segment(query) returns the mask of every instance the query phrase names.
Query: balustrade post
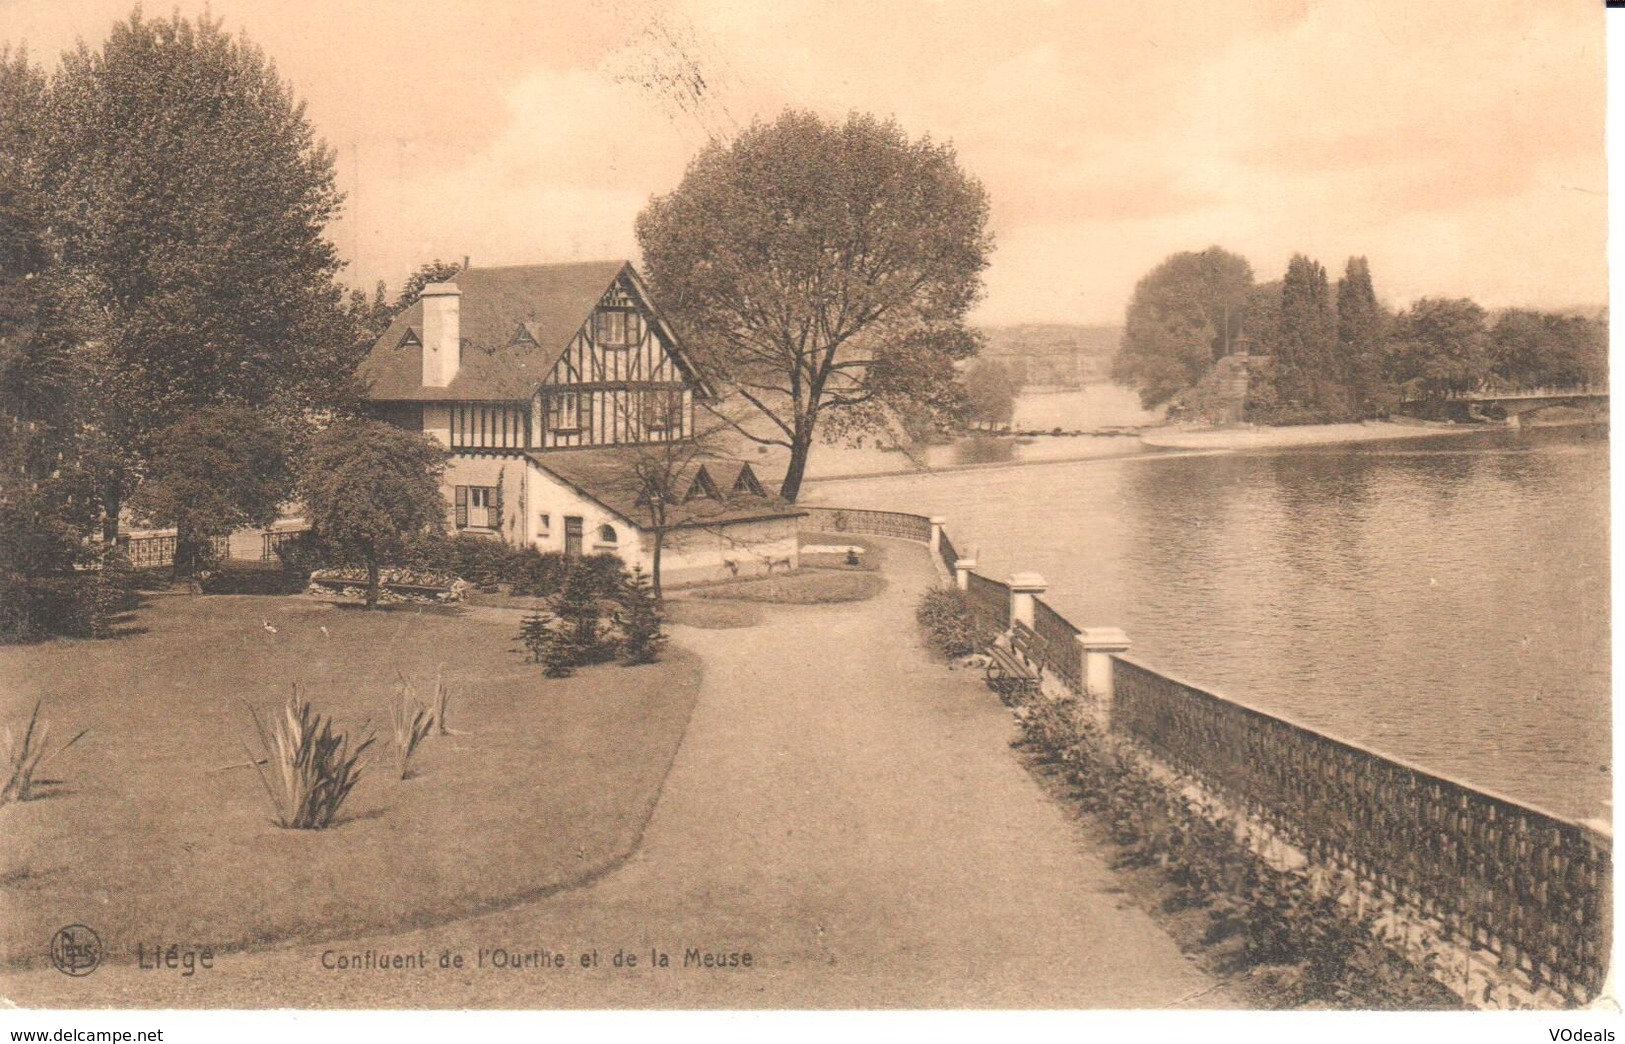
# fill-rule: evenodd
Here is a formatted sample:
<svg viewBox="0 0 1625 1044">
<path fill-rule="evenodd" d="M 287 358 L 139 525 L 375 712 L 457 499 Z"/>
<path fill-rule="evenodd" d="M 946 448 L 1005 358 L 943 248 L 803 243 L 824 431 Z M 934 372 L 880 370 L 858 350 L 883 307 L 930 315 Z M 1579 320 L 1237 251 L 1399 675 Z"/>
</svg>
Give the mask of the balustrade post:
<svg viewBox="0 0 1625 1044">
<path fill-rule="evenodd" d="M 932 557 L 940 557 L 941 540 L 946 522 L 945 518 L 938 516 L 929 517 L 930 531 L 929 544 Z"/>
<path fill-rule="evenodd" d="M 1013 624 L 1018 621 L 1030 629 L 1034 628 L 1034 598 L 1047 590 L 1047 585 L 1042 576 L 1031 571 L 1012 575 L 1009 580 L 1010 598 L 1010 619 Z"/>
<path fill-rule="evenodd" d="M 957 588 L 962 591 L 968 591 L 968 581 L 970 573 L 974 570 L 977 564 L 974 555 L 966 557 L 961 557 L 956 561 L 955 570 Z"/>
<path fill-rule="evenodd" d="M 1113 654 L 1127 652 L 1132 645 L 1123 629 L 1111 627 L 1082 628 L 1077 638 L 1083 654 L 1085 691 L 1096 704 L 1102 728 L 1107 730 L 1111 728 L 1114 697 Z"/>
</svg>

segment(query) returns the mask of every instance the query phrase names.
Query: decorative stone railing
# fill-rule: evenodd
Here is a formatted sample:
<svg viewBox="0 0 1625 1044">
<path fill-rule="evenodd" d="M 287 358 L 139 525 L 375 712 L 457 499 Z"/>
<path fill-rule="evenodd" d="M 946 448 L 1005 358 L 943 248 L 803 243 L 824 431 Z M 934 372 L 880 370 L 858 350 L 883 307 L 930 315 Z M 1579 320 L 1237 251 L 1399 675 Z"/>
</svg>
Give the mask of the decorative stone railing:
<svg viewBox="0 0 1625 1044">
<path fill-rule="evenodd" d="M 983 628 L 998 633 L 1019 618 L 1041 636 L 1034 655 L 1060 690 L 1088 699 L 1104 728 L 1248 814 L 1319 863 L 1351 873 L 1368 892 L 1408 916 L 1421 918 L 1470 954 L 1484 955 L 1527 987 L 1586 1004 L 1598 995 L 1607 976 L 1611 942 L 1612 838 L 1607 825 L 1574 821 L 1174 679 L 1126 656 L 1131 642 L 1117 627 L 1078 628 L 1040 598 L 1046 585 L 1035 573 L 1015 574 L 1007 584 L 976 573 L 975 555 L 956 551 L 941 518 L 851 509 L 817 508 L 808 524 L 837 531 L 901 537 L 929 544 L 957 586 L 966 592 Z"/>
</svg>

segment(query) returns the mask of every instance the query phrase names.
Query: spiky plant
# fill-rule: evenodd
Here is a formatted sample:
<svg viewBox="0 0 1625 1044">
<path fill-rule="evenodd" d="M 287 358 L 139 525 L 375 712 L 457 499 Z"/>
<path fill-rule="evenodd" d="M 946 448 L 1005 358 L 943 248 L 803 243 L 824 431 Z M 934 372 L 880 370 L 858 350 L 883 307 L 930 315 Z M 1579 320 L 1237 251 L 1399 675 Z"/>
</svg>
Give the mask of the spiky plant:
<svg viewBox="0 0 1625 1044">
<path fill-rule="evenodd" d="M 0 805 L 15 801 L 25 801 L 32 798 L 36 772 L 45 764 L 71 747 L 87 733 L 88 729 L 82 730 L 54 751 L 48 752 L 49 723 L 40 720 L 41 700 L 36 702 L 26 726 L 19 733 L 9 723 L 3 730 L 4 752 L 7 775 L 4 787 L 0 789 Z"/>
<path fill-rule="evenodd" d="M 348 734 L 334 731 L 332 719 L 317 714 L 295 686 L 282 715 L 267 727 L 253 708 L 249 707 L 262 747 L 261 758 L 248 753 L 271 800 L 279 825 L 293 829 L 323 829 L 332 825 L 343 803 L 359 780 L 364 752 L 375 742 L 372 735 L 352 747 Z"/>
<path fill-rule="evenodd" d="M 401 685 L 390 707 L 398 769 L 401 780 L 408 778 L 410 761 L 417 748 L 434 727 L 434 719 L 431 713 L 416 699 L 410 686 Z"/>
<path fill-rule="evenodd" d="M 449 728 L 447 721 L 447 715 L 450 699 L 450 691 L 443 679 L 443 664 L 437 671 L 434 694 L 432 704 L 432 713 L 437 735 L 444 736 L 456 735 L 455 731 Z"/>
</svg>

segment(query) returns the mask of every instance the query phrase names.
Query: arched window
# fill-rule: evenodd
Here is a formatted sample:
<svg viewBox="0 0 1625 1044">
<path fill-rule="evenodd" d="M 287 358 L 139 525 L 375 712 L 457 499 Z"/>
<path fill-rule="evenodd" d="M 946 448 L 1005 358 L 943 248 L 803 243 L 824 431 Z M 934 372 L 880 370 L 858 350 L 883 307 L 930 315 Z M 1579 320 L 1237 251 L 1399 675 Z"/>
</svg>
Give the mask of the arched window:
<svg viewBox="0 0 1625 1044">
<path fill-rule="evenodd" d="M 600 544 L 608 544 L 612 545 L 618 542 L 617 532 L 613 526 L 606 524 L 599 527 L 598 535 Z"/>
</svg>

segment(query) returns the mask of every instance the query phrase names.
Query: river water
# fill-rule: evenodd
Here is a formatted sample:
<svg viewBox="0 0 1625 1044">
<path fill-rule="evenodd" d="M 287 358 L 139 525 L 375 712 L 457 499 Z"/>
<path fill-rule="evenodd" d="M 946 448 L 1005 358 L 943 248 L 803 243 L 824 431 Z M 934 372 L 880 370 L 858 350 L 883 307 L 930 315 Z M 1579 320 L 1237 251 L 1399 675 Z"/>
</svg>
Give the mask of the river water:
<svg viewBox="0 0 1625 1044">
<path fill-rule="evenodd" d="M 804 501 L 940 514 L 962 554 L 976 549 L 979 572 L 1004 580 L 1012 571 L 1039 571 L 1051 585 L 1045 599 L 1076 624 L 1123 626 L 1137 658 L 1181 678 L 1407 760 L 1569 816 L 1608 818 L 1611 796 L 1608 453 L 1605 427 L 1584 426 L 1500 431 L 1386 442 L 1204 455 L 1156 455 L 820 483 L 812 485 Z"/>
</svg>

